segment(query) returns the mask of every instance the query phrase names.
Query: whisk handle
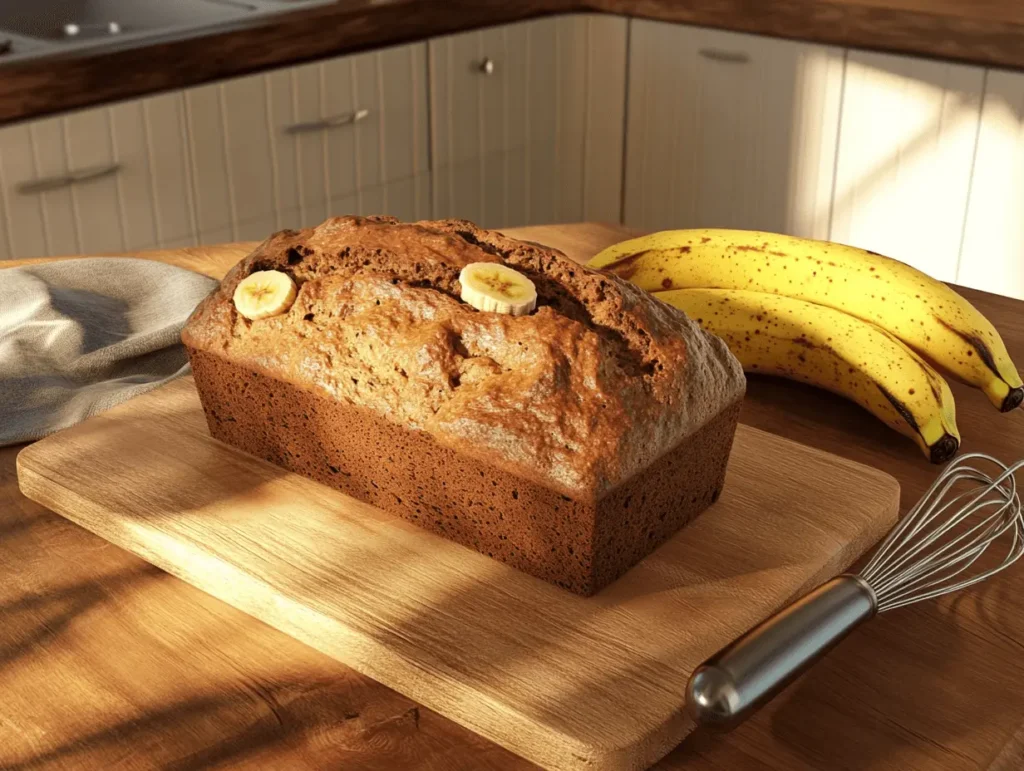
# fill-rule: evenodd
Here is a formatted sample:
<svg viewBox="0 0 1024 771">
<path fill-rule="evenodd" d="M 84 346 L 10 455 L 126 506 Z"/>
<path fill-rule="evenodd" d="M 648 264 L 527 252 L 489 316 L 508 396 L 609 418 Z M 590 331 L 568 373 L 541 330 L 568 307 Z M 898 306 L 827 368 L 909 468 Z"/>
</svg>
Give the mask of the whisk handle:
<svg viewBox="0 0 1024 771">
<path fill-rule="evenodd" d="M 752 629 L 713 656 L 695 670 L 687 685 L 687 709 L 698 723 L 718 730 L 729 730 L 742 722 L 859 625 L 875 615 L 878 606 L 874 592 L 862 578 L 851 574 L 844 574 L 827 582 Z"/>
</svg>

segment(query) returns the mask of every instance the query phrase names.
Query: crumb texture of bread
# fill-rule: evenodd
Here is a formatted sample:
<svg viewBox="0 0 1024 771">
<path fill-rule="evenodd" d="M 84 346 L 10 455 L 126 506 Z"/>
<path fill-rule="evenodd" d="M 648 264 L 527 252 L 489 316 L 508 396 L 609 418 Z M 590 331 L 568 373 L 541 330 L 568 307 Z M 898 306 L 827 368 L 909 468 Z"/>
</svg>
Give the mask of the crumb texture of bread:
<svg viewBox="0 0 1024 771">
<path fill-rule="evenodd" d="M 584 268 L 556 251 L 455 220 L 403 223 L 388 217 L 339 217 L 312 229 L 276 233 L 236 266 L 195 312 L 182 333 L 185 345 L 345 405 L 365 408 L 391 424 L 428 433 L 438 444 L 517 475 L 533 479 L 577 500 L 595 501 L 659 459 L 742 397 L 746 385 L 741 367 L 722 340 L 704 332 L 688 317 L 618 278 Z M 539 290 L 537 311 L 523 317 L 480 312 L 460 300 L 459 271 L 470 262 L 500 262 L 528 276 Z M 231 297 L 238 282 L 256 270 L 280 270 L 290 275 L 298 286 L 297 299 L 286 314 L 250 322 L 235 311 Z"/>
</svg>

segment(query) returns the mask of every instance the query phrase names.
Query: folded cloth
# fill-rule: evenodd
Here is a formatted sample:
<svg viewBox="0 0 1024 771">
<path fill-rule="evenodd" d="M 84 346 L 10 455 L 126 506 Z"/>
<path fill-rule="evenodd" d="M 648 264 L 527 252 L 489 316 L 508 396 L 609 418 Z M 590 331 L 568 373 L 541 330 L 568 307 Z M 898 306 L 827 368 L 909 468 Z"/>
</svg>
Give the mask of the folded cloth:
<svg viewBox="0 0 1024 771">
<path fill-rule="evenodd" d="M 163 263 L 131 258 L 85 258 L 0 270 L 0 446 L 32 440 L 67 427 L 187 373 L 188 362 L 179 334 L 192 309 L 218 284 L 211 278 Z"/>
</svg>

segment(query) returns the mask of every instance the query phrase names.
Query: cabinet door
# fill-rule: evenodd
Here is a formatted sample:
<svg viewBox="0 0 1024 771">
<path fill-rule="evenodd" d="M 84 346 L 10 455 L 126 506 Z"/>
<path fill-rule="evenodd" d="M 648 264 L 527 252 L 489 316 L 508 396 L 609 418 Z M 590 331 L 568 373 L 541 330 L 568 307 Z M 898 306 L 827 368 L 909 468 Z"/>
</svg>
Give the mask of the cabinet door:
<svg viewBox="0 0 1024 771">
<path fill-rule="evenodd" d="M 4 192 L 8 237 L 7 249 L 11 257 L 117 251 L 122 246 L 118 195 L 113 177 L 115 170 L 108 111 L 91 110 L 66 116 L 40 120 L 3 130 Z"/>
<path fill-rule="evenodd" d="M 832 240 L 865 248 L 902 260 L 942 280 L 955 280 L 978 126 L 984 72 L 981 68 L 900 56 L 863 52 L 850 52 L 845 80 L 833 209 Z"/>
<path fill-rule="evenodd" d="M 576 15 L 538 20 L 430 40 L 433 181 L 435 216 L 468 218 L 488 228 L 586 219 L 620 221 L 623 113 L 625 101 L 626 21 L 608 16 Z"/>
<path fill-rule="evenodd" d="M 0 258 L 116 252 L 187 242 L 193 228 L 189 181 L 184 175 L 185 141 L 180 95 L 171 94 L 16 125 L 0 129 Z"/>
<path fill-rule="evenodd" d="M 841 49 L 651 21 L 631 21 L 625 200 L 625 224 L 647 230 L 698 227 L 726 227 L 769 230 L 813 237 L 827 236 L 844 55 Z"/>
<path fill-rule="evenodd" d="M 412 219 L 429 216 L 429 188 L 426 44 L 416 44 L 333 59 L 191 89 L 185 95 L 191 144 L 191 167 L 195 182 L 199 235 L 203 242 L 261 239 L 280 228 L 316 225 L 329 216 L 352 213 L 389 213 Z"/>
<path fill-rule="evenodd" d="M 78 253 L 78 242 L 72 224 L 70 194 L 67 188 L 35 193 L 22 191 L 22 185 L 29 184 L 66 172 L 66 152 L 63 140 L 63 125 L 59 118 L 10 126 L 0 130 L 0 202 L 3 206 L 3 236 L 0 240 L 0 255 L 7 259 Z"/>
<path fill-rule="evenodd" d="M 987 76 L 962 249 L 956 282 L 980 289 L 1024 299 L 1024 74 L 991 70 Z"/>
<path fill-rule="evenodd" d="M 120 199 L 125 249 L 174 248 L 196 245 L 197 225 L 189 158 L 184 99 L 180 91 L 157 96 L 115 105 L 110 108 L 115 155 L 120 167 L 115 178 Z"/>
</svg>

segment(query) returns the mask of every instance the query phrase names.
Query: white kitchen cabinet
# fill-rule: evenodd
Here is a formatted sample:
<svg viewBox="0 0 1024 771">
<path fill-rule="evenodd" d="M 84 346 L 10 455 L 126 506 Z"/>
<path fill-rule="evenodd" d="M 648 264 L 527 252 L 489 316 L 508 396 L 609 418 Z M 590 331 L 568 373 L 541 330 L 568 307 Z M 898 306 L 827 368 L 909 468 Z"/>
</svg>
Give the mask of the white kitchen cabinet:
<svg viewBox="0 0 1024 771">
<path fill-rule="evenodd" d="M 165 95 L 107 107 L 97 108 L 0 128 L 0 259 L 64 254 L 116 252 L 150 247 L 176 240 L 188 240 L 195 227 L 191 217 L 191 184 L 184 170 L 186 147 L 180 95 Z"/>
<path fill-rule="evenodd" d="M 910 264 L 941 280 L 952 281 L 956 278 L 979 121 L 984 75 L 983 68 L 908 57 L 864 52 L 849 53 L 843 97 L 830 239 L 882 253 Z"/>
<path fill-rule="evenodd" d="M 35 151 L 41 139 L 55 127 L 60 131 L 61 123 L 59 119 L 46 122 L 23 123 L 0 130 L 0 180 L 3 209 L 4 238 L 0 239 L 0 247 L 4 258 L 27 257 L 57 253 L 63 246 L 66 252 L 76 253 L 73 231 L 65 224 L 64 233 L 56 232 L 55 215 L 59 214 L 61 220 L 69 224 L 70 201 L 66 190 L 57 190 L 47 193 L 24 193 L 20 191 L 21 185 L 43 179 L 43 169 L 52 164 L 52 158 L 59 152 L 56 160 L 62 168 L 66 164 L 63 142 L 54 143 L 53 148 L 44 148 L 44 154 L 48 159 L 45 167 L 37 160 Z"/>
<path fill-rule="evenodd" d="M 278 228 L 316 225 L 328 216 L 352 213 L 391 213 L 408 220 L 430 215 L 426 54 L 426 44 L 414 44 L 314 63 L 191 89 L 184 93 L 191 151 L 190 164 L 195 183 L 198 230 L 201 242 L 261 239 Z"/>
<path fill-rule="evenodd" d="M 627 225 L 647 230 L 698 227 L 728 227 L 777 231 L 812 237 L 827 236 L 842 81 L 844 52 L 835 48 L 659 22 L 635 20 L 631 24 L 624 221 Z"/>
<path fill-rule="evenodd" d="M 1024 300 L 1024 73 L 990 70 L 987 75 L 963 240 L 956 279 L 957 283 Z"/>
<path fill-rule="evenodd" d="M 188 146 L 184 104 L 180 93 L 169 94 L 113 105 L 110 109 L 114 155 L 120 166 L 115 178 L 121 209 L 121 231 L 124 235 L 124 250 L 164 247 L 172 248 L 197 244 L 193 181 L 188 164 Z"/>
<path fill-rule="evenodd" d="M 3 158 L 4 198 L 9 252 L 16 255 L 71 254 L 82 252 L 87 243 L 104 250 L 116 249 L 119 244 L 117 191 L 112 179 L 113 154 L 109 144 L 109 115 L 104 111 L 88 111 L 67 116 L 40 120 L 3 130 L 0 149 Z M 91 223 L 81 217 L 79 207 L 83 202 L 98 221 Z M 79 181 L 71 182 L 72 172 L 83 176 Z M 71 142 L 74 137 L 76 157 L 72 157 Z M 95 238 L 97 228 L 108 237 Z M 26 185 L 38 185 L 38 189 L 28 189 Z"/>
<path fill-rule="evenodd" d="M 407 220 L 429 218 L 432 212 L 427 103 L 426 44 L 420 43 L 313 63 L 153 97 L 0 128 L 0 259 L 66 254 L 115 252 L 239 240 L 259 240 L 282 228 L 315 225 L 332 215 L 389 213 Z"/>
<path fill-rule="evenodd" d="M 327 60 L 0 128 L 0 259 L 75 253 L 100 253 L 263 238 L 278 229 L 314 225 L 331 215 L 389 213 L 406 220 L 454 216 L 492 227 L 580 220 L 621 221 L 634 228 L 725 227 L 763 229 L 852 243 L 908 262 L 939 278 L 1024 298 L 1024 74 L 907 57 L 855 51 L 679 25 L 598 15 L 577 15 L 541 19 Z"/>
<path fill-rule="evenodd" d="M 429 42 L 434 215 L 468 218 L 488 227 L 584 220 L 620 220 L 627 21 L 609 16 L 575 15 L 537 20 L 439 38 Z"/>
</svg>

